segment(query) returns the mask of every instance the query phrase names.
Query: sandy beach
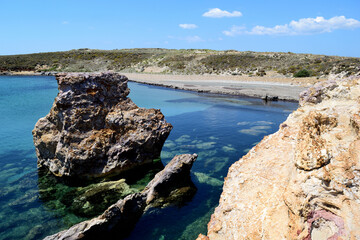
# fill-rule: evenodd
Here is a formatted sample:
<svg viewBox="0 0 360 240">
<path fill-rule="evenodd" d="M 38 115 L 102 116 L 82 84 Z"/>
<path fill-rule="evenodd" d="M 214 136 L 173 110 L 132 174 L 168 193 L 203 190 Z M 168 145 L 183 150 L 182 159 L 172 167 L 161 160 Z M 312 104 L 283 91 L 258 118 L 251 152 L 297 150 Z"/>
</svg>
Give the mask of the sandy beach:
<svg viewBox="0 0 360 240">
<path fill-rule="evenodd" d="M 313 84 L 324 79 L 317 79 L 313 77 L 309 78 L 300 78 L 280 77 L 277 75 L 273 75 L 262 77 L 254 77 L 234 75 L 175 75 L 167 74 L 145 73 L 128 73 L 120 72 L 127 77 L 131 81 L 146 84 L 192 91 L 219 94 L 223 94 L 239 96 L 244 96 L 261 98 L 270 100 L 274 98 L 279 100 L 294 101 L 298 101 L 300 93 Z M 21 72 L 9 72 L 10 75 L 41 75 L 32 71 L 23 71 Z"/>
<path fill-rule="evenodd" d="M 126 73 L 121 73 L 129 78 L 130 81 L 153 85 L 162 86 L 178 89 L 188 90 L 192 91 L 235 95 L 263 98 L 267 97 L 269 99 L 276 97 L 280 100 L 297 101 L 299 100 L 299 94 L 307 88 L 306 86 L 311 84 L 317 80 L 310 78 L 302 79 L 271 77 L 252 77 L 223 75 L 176 75 L 154 74 Z"/>
</svg>

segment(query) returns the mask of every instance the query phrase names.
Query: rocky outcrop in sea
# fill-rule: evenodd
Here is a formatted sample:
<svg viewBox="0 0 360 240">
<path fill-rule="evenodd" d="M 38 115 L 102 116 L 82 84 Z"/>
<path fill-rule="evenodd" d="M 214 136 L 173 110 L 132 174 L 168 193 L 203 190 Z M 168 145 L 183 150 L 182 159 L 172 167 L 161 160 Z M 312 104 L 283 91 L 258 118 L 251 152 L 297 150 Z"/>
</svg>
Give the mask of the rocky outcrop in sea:
<svg viewBox="0 0 360 240">
<path fill-rule="evenodd" d="M 57 74 L 58 87 L 59 91 L 49 114 L 37 122 L 33 131 L 33 137 L 38 159 L 38 166 L 47 168 L 55 175 L 60 177 L 83 178 L 101 177 L 107 175 L 120 173 L 124 171 L 150 162 L 159 157 L 163 145 L 172 128 L 171 124 L 166 122 L 160 110 L 139 108 L 127 97 L 129 90 L 126 77 L 117 73 L 107 72 L 105 73 L 69 73 Z"/>
<path fill-rule="evenodd" d="M 45 238 L 46 240 L 65 239 L 121 239 L 127 236 L 143 213 L 149 208 L 154 207 L 162 207 L 171 204 L 175 204 L 182 200 L 185 200 L 194 195 L 196 189 L 190 178 L 190 171 L 193 164 L 197 157 L 197 154 L 182 154 L 174 157 L 166 166 L 163 170 L 156 174 L 152 181 L 150 181 L 143 191 L 139 193 L 134 193 L 120 200 L 108 208 L 102 215 L 87 221 L 82 222 L 73 226 L 67 230 L 58 233 Z"/>
<path fill-rule="evenodd" d="M 208 236 L 200 235 L 198 239 L 318 239 L 358 239 L 360 235 L 360 105 L 360 78 L 351 78 L 341 80 L 334 80 L 314 85 L 301 95 L 300 105 L 299 109 L 292 113 L 284 123 L 280 125 L 279 131 L 266 137 L 246 155 L 231 166 L 225 181 L 219 204 L 215 210 L 208 225 Z"/>
</svg>

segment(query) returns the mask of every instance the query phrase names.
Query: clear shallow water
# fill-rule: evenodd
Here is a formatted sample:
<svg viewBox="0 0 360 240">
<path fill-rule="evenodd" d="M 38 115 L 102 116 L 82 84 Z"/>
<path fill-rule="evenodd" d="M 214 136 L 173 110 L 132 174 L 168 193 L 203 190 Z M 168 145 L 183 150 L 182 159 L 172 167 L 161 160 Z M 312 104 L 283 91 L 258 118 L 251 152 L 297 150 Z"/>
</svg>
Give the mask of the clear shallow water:
<svg viewBox="0 0 360 240">
<path fill-rule="evenodd" d="M 195 239 L 199 233 L 206 233 L 206 225 L 214 208 L 218 202 L 224 178 L 230 165 L 236 161 L 264 136 L 276 131 L 280 123 L 284 121 L 289 113 L 297 107 L 296 103 L 276 102 L 267 105 L 257 99 L 219 96 L 200 94 L 133 83 L 128 83 L 131 90 L 130 98 L 140 107 L 160 108 L 168 120 L 174 127 L 162 151 L 161 159 L 164 164 L 168 163 L 175 154 L 188 153 L 197 153 L 199 156 L 192 169 L 192 178 L 198 190 L 192 200 L 181 207 L 172 207 L 164 209 L 153 209 L 142 217 L 128 239 Z M 31 132 L 37 120 L 47 114 L 57 93 L 57 84 L 54 77 L 30 77 L 0 76 L 0 215 L 0 239 L 38 239 L 68 227 L 87 218 L 68 211 L 69 194 L 77 189 L 57 182 L 52 178 L 37 172 L 36 159 Z M 151 173 L 132 186 L 143 185 L 151 178 Z"/>
</svg>

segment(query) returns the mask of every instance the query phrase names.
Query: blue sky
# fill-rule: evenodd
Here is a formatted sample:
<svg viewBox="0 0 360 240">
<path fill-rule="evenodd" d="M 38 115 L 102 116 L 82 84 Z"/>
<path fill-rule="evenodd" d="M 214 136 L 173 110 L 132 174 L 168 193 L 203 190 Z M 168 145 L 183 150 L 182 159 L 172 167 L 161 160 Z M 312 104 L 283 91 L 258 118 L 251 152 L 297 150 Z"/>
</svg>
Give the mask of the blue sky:
<svg viewBox="0 0 360 240">
<path fill-rule="evenodd" d="M 136 48 L 203 48 L 221 50 L 233 49 L 243 51 L 272 51 L 334 55 L 360 57 L 360 0 L 355 0 L 251 0 L 224 0 L 220 1 L 206 0 L 193 1 L 183 0 L 155 0 L 151 1 L 141 0 L 136 1 L 106 0 L 32 0 L 0 0 L 0 55 L 70 50 L 80 48 L 109 49 Z"/>
</svg>

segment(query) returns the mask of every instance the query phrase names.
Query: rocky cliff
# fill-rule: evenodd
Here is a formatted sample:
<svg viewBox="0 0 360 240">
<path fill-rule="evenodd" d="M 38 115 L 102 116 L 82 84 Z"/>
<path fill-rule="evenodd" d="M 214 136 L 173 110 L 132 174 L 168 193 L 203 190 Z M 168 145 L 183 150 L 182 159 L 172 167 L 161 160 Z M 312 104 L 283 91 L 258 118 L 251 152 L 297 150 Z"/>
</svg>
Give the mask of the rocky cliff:
<svg viewBox="0 0 360 240">
<path fill-rule="evenodd" d="M 33 131 L 34 142 L 38 159 L 38 166 L 48 168 L 54 175 L 62 177 L 98 177 L 123 171 L 150 162 L 159 156 L 164 142 L 173 127 L 166 122 L 160 110 L 139 108 L 127 97 L 129 90 L 126 77 L 115 73 L 108 72 L 106 73 L 74 73 L 60 74 L 56 76 L 59 92 L 48 115 L 37 122 Z"/>
<path fill-rule="evenodd" d="M 166 166 L 163 170 L 156 174 L 154 178 L 141 193 L 134 193 L 119 201 L 111 206 L 101 215 L 93 219 L 79 223 L 68 229 L 45 238 L 46 240 L 65 239 L 123 239 L 132 229 L 145 210 L 151 207 L 160 207 L 175 203 L 181 199 L 186 199 L 194 194 L 196 189 L 190 178 L 190 171 L 193 164 L 197 157 L 197 154 L 182 154 L 174 157 Z"/>
<path fill-rule="evenodd" d="M 208 225 L 208 236 L 200 235 L 198 239 L 330 239 L 358 239 L 360 235 L 360 101 L 360 78 L 334 80 L 315 85 L 301 95 L 300 105 L 299 109 L 292 113 L 276 133 L 266 137 L 246 155 L 231 166 L 225 181 L 219 204 L 215 210 Z"/>
</svg>

